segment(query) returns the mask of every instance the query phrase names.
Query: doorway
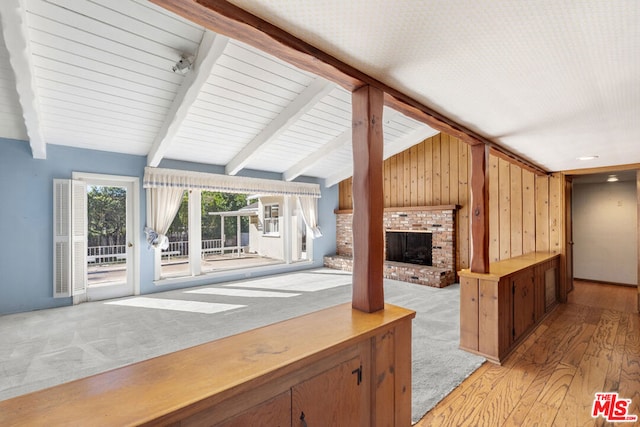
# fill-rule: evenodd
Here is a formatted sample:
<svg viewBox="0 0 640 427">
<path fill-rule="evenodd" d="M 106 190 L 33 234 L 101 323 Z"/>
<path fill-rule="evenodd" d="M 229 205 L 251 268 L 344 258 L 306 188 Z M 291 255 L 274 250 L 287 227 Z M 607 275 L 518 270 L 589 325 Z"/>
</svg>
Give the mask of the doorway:
<svg viewBox="0 0 640 427">
<path fill-rule="evenodd" d="M 103 300 L 139 294 L 139 252 L 138 247 L 140 243 L 139 232 L 139 179 L 135 177 L 112 176 L 83 173 L 73 173 L 73 179 L 86 184 L 87 209 L 86 216 L 87 231 L 86 282 L 86 293 L 75 297 L 78 302 Z"/>
<path fill-rule="evenodd" d="M 612 171 L 607 173 L 578 176 L 573 178 L 572 217 L 575 244 L 573 258 L 576 279 L 582 279 L 588 281 L 633 286 L 638 285 L 638 221 L 637 217 L 638 207 L 638 199 L 635 171 Z"/>
<path fill-rule="evenodd" d="M 589 185 L 593 187 L 587 191 L 583 191 L 582 202 L 575 186 L 568 204 L 574 205 L 571 215 L 574 225 L 578 211 L 584 224 L 582 230 L 574 230 L 580 238 L 592 236 L 594 228 L 605 226 L 604 237 L 592 242 L 585 242 L 587 247 L 598 251 L 599 257 L 590 259 L 585 253 L 593 255 L 593 251 L 585 250 L 580 251 L 580 245 L 573 254 L 573 263 L 576 268 L 576 280 L 584 279 L 591 283 L 629 286 L 636 288 L 636 310 L 640 311 L 640 170 L 631 167 L 626 169 L 602 168 L 597 172 L 590 171 L 572 176 L 573 184 Z M 614 243 L 609 248 L 603 243 Z M 597 188 L 606 185 L 608 189 Z"/>
</svg>

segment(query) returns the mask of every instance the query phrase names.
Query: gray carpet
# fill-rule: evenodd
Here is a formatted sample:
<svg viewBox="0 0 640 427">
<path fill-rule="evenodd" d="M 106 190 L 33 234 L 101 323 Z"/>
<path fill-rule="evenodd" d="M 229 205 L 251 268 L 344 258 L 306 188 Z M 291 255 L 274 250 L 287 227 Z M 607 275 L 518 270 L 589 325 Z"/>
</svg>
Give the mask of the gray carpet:
<svg viewBox="0 0 640 427">
<path fill-rule="evenodd" d="M 459 350 L 459 283 L 440 289 L 385 279 L 385 300 L 396 305 L 415 310 L 416 316 L 413 323 L 412 338 L 412 419 L 415 423 L 484 362 L 484 358 Z"/>
<path fill-rule="evenodd" d="M 335 270 L 319 269 L 282 275 L 166 292 L 144 296 L 148 298 L 164 300 L 171 309 L 148 308 L 100 302 L 86 303 L 71 307 L 0 316 L 0 400 L 47 387 L 202 343 L 348 301 L 351 297 L 351 274 Z M 458 350 L 459 332 L 459 286 L 455 285 L 444 289 L 437 289 L 395 281 L 385 280 L 385 298 L 387 302 L 415 310 L 417 314 L 413 326 L 413 395 L 412 415 L 415 422 L 481 364 L 485 359 Z M 206 310 L 220 304 L 235 304 L 233 309 L 217 312 Z M 267 292 L 282 292 L 287 298 L 269 297 Z M 189 290 L 215 289 L 207 293 L 194 293 Z M 242 295 L 241 290 L 253 290 L 254 296 Z M 187 311 L 195 305 L 204 311 Z M 185 303 L 186 311 L 180 311 L 181 300 Z"/>
</svg>

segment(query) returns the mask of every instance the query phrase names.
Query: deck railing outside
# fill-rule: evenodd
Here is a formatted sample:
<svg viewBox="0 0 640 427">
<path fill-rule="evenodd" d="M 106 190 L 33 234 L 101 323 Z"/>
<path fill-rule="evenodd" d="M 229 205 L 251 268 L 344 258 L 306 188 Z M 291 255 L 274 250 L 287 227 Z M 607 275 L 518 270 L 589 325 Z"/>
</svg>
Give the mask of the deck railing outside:
<svg viewBox="0 0 640 427">
<path fill-rule="evenodd" d="M 113 245 L 111 246 L 94 246 L 88 247 L 87 258 L 87 262 L 92 265 L 95 264 L 105 264 L 124 263 L 126 260 L 126 245 Z M 169 247 L 162 251 L 161 259 L 170 261 L 172 258 L 185 257 L 189 255 L 189 248 L 188 241 L 175 241 L 169 243 Z M 222 253 L 222 243 L 221 239 L 202 240 L 202 252 L 203 256 L 215 253 Z M 223 248 L 226 250 L 235 250 L 235 246 Z"/>
<path fill-rule="evenodd" d="M 112 246 L 96 246 L 88 247 L 87 260 L 89 264 L 118 263 L 122 263 L 126 261 L 126 245 L 114 245 Z"/>
</svg>

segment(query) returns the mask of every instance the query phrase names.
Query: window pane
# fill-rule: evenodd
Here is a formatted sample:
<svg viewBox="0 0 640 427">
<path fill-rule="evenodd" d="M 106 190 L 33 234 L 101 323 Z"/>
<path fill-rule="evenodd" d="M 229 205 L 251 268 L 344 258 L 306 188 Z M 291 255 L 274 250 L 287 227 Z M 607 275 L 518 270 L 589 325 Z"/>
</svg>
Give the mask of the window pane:
<svg viewBox="0 0 640 427">
<path fill-rule="evenodd" d="M 162 251 L 161 260 L 161 277 L 167 277 L 185 276 L 190 274 L 189 255 L 188 205 L 189 196 L 189 192 L 185 190 L 181 205 L 167 233 L 169 241 L 169 247 Z"/>
<path fill-rule="evenodd" d="M 279 234 L 279 204 L 269 204 L 264 206 L 264 228 L 263 233 L 266 235 L 275 235 Z"/>
<path fill-rule="evenodd" d="M 88 286 L 122 283 L 126 282 L 126 242 L 126 188 L 113 186 L 89 186 L 87 193 L 87 215 L 88 223 L 87 227 L 88 249 L 87 257 L 88 267 Z"/>
</svg>

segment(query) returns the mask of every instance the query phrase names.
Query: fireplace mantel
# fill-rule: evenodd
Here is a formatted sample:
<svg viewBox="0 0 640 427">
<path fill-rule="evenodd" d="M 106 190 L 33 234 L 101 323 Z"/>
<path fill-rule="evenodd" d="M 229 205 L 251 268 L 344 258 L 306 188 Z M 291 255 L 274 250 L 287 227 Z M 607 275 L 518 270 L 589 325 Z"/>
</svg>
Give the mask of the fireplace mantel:
<svg viewBox="0 0 640 427">
<path fill-rule="evenodd" d="M 444 211 L 451 210 L 455 211 L 460 209 L 460 205 L 438 205 L 434 206 L 426 206 L 404 207 L 385 207 L 384 212 L 400 212 L 423 211 Z M 354 209 L 342 209 L 344 210 L 335 209 L 334 212 L 336 214 L 352 214 Z"/>
<path fill-rule="evenodd" d="M 409 230 L 405 229 L 392 229 L 388 228 L 384 230 L 386 231 L 384 232 L 400 232 L 419 233 L 432 233 L 432 231 L 422 229 L 418 230 L 413 229 Z"/>
</svg>

